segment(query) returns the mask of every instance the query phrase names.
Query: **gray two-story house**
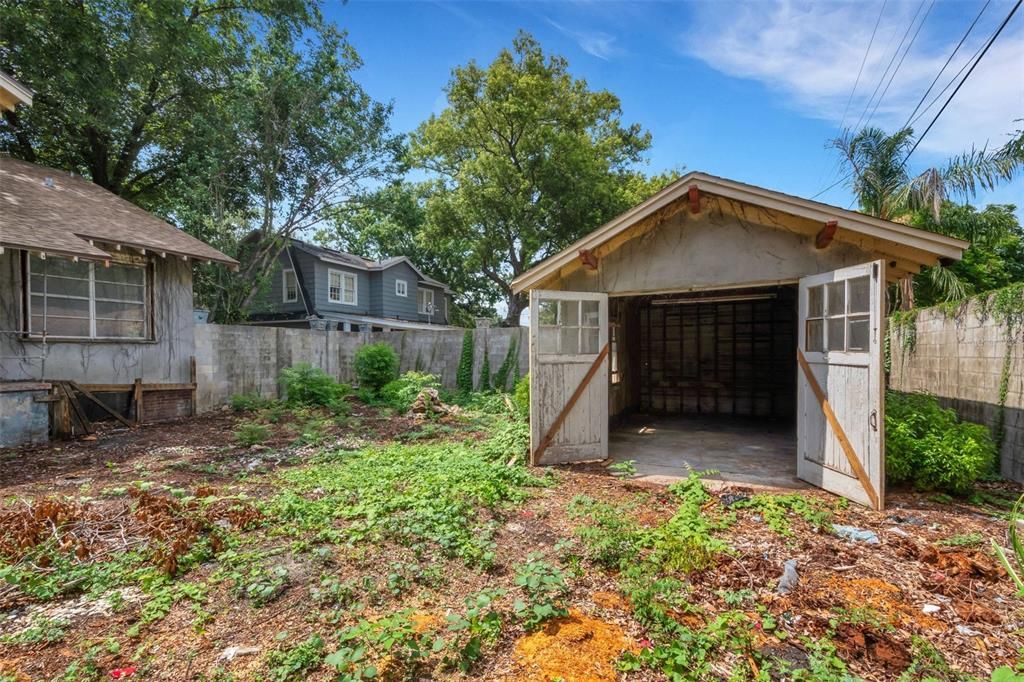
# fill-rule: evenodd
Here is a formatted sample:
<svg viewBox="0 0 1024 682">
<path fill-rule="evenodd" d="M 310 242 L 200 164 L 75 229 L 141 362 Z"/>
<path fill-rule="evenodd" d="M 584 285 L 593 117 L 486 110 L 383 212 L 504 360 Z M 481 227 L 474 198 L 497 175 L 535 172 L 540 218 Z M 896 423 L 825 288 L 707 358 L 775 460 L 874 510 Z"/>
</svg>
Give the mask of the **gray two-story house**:
<svg viewBox="0 0 1024 682">
<path fill-rule="evenodd" d="M 277 269 L 273 275 L 268 289 L 258 301 L 250 318 L 254 324 L 296 327 L 307 327 L 345 331 L 382 331 L 447 327 L 449 323 L 449 305 L 452 292 L 447 285 L 428 276 L 404 256 L 376 262 L 353 254 L 292 239 L 279 256 Z"/>
</svg>

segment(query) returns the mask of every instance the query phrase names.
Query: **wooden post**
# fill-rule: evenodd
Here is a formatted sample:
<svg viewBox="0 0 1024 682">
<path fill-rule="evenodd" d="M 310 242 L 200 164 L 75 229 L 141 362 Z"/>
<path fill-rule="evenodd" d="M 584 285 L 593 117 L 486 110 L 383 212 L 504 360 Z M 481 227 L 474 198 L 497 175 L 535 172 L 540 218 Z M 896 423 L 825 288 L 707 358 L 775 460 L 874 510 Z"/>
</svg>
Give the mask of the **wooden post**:
<svg viewBox="0 0 1024 682">
<path fill-rule="evenodd" d="M 140 424 L 142 420 L 143 394 L 141 378 L 135 378 L 133 386 L 133 402 L 134 420 L 135 424 Z"/>
<path fill-rule="evenodd" d="M 68 437 L 70 429 L 70 416 L 69 407 L 67 403 L 67 398 L 62 391 L 59 383 L 54 382 L 51 388 L 50 414 L 51 418 L 51 437 L 55 440 L 63 439 Z"/>
</svg>

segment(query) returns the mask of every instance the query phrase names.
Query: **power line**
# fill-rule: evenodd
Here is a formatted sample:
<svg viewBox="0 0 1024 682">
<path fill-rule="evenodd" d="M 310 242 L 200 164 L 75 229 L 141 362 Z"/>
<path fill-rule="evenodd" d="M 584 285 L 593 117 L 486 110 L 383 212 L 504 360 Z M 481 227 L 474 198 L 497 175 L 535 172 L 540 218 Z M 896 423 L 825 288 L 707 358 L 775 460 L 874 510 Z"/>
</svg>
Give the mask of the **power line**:
<svg viewBox="0 0 1024 682">
<path fill-rule="evenodd" d="M 871 106 L 879 90 L 889 73 L 898 55 L 902 49 L 919 15 L 925 4 L 926 0 L 921 0 L 917 10 L 895 50 L 866 104 L 863 111 L 854 125 L 852 129 L 859 129 L 861 123 Z"/>
<path fill-rule="evenodd" d="M 877 111 L 901 66 L 921 31 L 927 19 L 935 5 L 936 0 L 932 0 L 927 11 L 919 24 L 912 38 L 894 70 L 881 94 L 875 104 L 875 106 L 864 125 L 866 127 Z"/>
<path fill-rule="evenodd" d="M 901 164 L 901 168 L 905 165 L 907 161 L 917 148 L 951 102 L 998 37 L 1024 1 L 1024 0 L 1018 0 L 1007 16 L 987 42 L 984 47 L 963 78 L 937 113 L 920 137 L 917 138 L 914 145 Z"/>
<path fill-rule="evenodd" d="M 912 126 L 928 112 L 957 81 L 960 77 L 970 66 L 974 62 L 985 47 L 984 41 L 970 58 L 965 62 L 954 76 L 934 98 L 912 119 L 908 125 Z"/>
<path fill-rule="evenodd" d="M 883 0 L 879 13 L 866 49 L 852 90 L 846 104 L 839 129 L 842 130 L 846 118 L 849 112 L 849 109 L 859 84 L 866 62 L 870 52 L 888 0 Z"/>
<path fill-rule="evenodd" d="M 939 79 L 951 62 L 965 41 L 969 36 L 991 2 L 991 0 L 987 0 L 957 44 L 952 52 L 949 56 L 944 64 L 926 90 L 905 123 L 900 129 L 906 129 Z"/>
</svg>

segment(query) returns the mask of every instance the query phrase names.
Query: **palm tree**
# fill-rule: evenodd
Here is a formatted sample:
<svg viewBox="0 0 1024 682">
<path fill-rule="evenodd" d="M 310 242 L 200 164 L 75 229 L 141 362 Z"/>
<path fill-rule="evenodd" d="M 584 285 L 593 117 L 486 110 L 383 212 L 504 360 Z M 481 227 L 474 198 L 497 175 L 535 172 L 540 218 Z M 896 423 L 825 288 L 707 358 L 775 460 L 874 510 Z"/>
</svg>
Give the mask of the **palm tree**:
<svg viewBox="0 0 1024 682">
<path fill-rule="evenodd" d="M 943 166 L 929 168 L 913 176 L 908 169 L 906 161 L 916 144 L 912 128 L 905 128 L 891 135 L 876 127 L 867 127 L 856 133 L 849 131 L 830 141 L 829 145 L 839 151 L 850 172 L 850 186 L 857 198 L 862 212 L 888 220 L 906 223 L 915 212 L 925 210 L 930 212 L 936 224 L 940 224 L 940 207 L 953 196 L 970 198 L 983 189 L 991 190 L 1000 182 L 1009 180 L 1024 167 L 1024 129 L 1018 130 L 1008 143 L 994 151 L 973 149 L 949 160 Z M 938 264 L 922 273 L 947 301 L 963 299 L 967 289 L 954 273 Z M 913 303 L 912 281 L 901 282 L 900 298 L 903 307 L 911 307 Z"/>
</svg>

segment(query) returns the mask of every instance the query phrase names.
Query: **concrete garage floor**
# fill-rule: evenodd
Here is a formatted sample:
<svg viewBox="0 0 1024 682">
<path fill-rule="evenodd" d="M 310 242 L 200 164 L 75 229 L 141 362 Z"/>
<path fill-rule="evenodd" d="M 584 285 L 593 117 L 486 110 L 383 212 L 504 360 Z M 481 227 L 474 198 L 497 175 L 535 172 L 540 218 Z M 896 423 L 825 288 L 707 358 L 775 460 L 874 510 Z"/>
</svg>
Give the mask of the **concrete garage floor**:
<svg viewBox="0 0 1024 682">
<path fill-rule="evenodd" d="M 666 483 L 686 477 L 691 470 L 702 471 L 715 468 L 719 473 L 708 479 L 755 486 L 793 488 L 806 488 L 810 486 L 796 478 L 796 437 L 792 424 L 781 426 L 772 422 L 710 417 L 656 417 L 633 415 L 627 423 L 611 431 L 609 453 L 612 461 L 634 460 L 638 479 Z"/>
</svg>

